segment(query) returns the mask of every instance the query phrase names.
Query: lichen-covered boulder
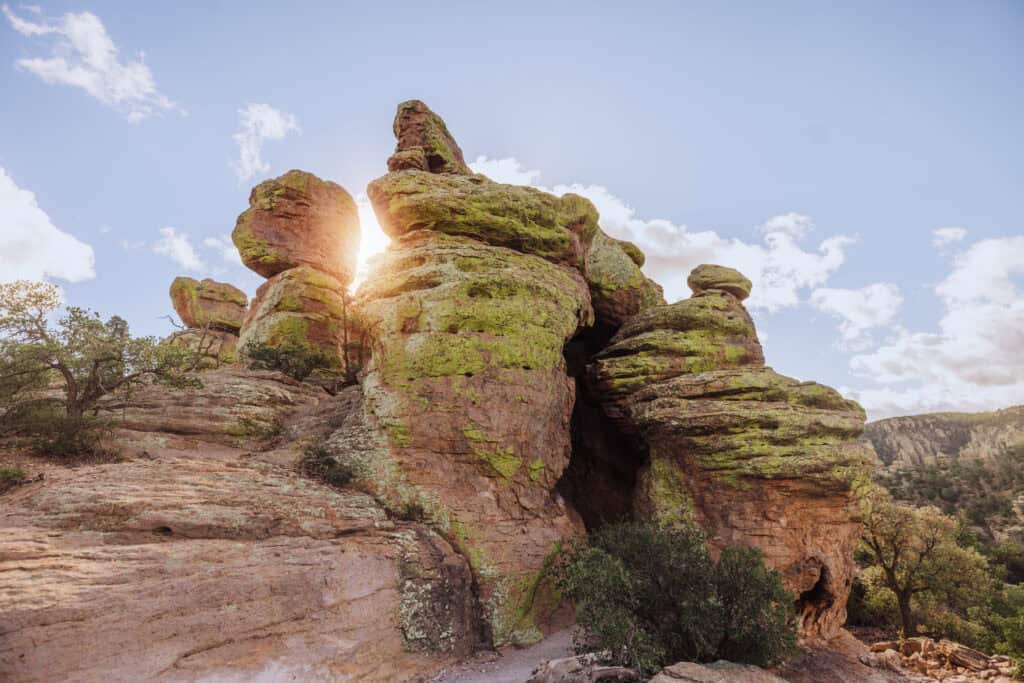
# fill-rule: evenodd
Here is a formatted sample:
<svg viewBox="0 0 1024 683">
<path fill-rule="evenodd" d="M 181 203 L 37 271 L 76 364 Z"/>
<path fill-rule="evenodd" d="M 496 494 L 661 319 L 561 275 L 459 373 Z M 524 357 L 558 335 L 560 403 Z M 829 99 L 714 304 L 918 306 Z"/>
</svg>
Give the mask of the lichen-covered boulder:
<svg viewBox="0 0 1024 683">
<path fill-rule="evenodd" d="M 250 207 L 239 215 L 232 236 L 244 264 L 261 275 L 268 278 L 297 266 L 309 266 L 330 275 L 348 285 L 354 277 L 360 240 L 360 232 L 357 206 L 349 193 L 339 185 L 303 171 L 292 170 L 277 178 L 265 181 L 253 188 L 249 198 Z"/>
<path fill-rule="evenodd" d="M 589 200 L 572 193 L 557 197 L 534 188 L 496 183 L 483 176 L 431 173 L 420 171 L 402 171 L 384 176 L 370 183 L 367 191 L 382 229 L 393 238 L 412 231 L 425 230 L 470 237 L 491 245 L 504 247 L 582 269 L 586 253 L 597 230 L 598 212 Z"/>
<path fill-rule="evenodd" d="M 751 281 L 743 275 L 734 269 L 712 264 L 702 264 L 693 269 L 687 280 L 687 284 L 696 295 L 704 292 L 717 290 L 727 292 L 742 301 L 749 297 L 752 287 Z"/>
<path fill-rule="evenodd" d="M 196 369 L 209 369 L 232 364 L 237 360 L 239 338 L 237 334 L 220 330 L 203 328 L 193 328 L 177 332 L 166 338 L 162 343 L 185 350 L 191 354 L 199 354 L 196 364 Z"/>
<path fill-rule="evenodd" d="M 640 269 L 644 261 L 644 254 L 632 243 L 611 238 L 598 228 L 595 234 L 586 259 L 586 277 L 591 293 L 596 320 L 615 329 L 629 318 L 642 310 L 665 303 L 662 288 L 644 275 Z"/>
<path fill-rule="evenodd" d="M 663 523 L 695 522 L 710 530 L 712 550 L 736 543 L 760 546 L 770 567 L 778 568 L 797 600 L 802 635 L 807 639 L 833 637 L 845 619 L 845 605 L 854 569 L 853 554 L 861 530 L 856 509 L 857 492 L 870 473 L 870 452 L 856 440 L 863 428 L 864 410 L 828 387 L 785 377 L 766 367 L 753 323 L 740 301 L 750 290 L 749 282 L 734 270 L 704 265 L 691 278 L 693 298 L 646 310 L 627 321 L 586 370 L 590 392 L 602 400 L 605 413 L 643 445 L 636 455 L 644 460 L 636 476 L 633 505 L 635 515 Z"/>
<path fill-rule="evenodd" d="M 396 151 L 388 161 L 388 170 L 392 172 L 403 170 L 420 170 L 436 173 L 464 174 L 469 176 L 472 172 L 466 164 L 461 150 L 442 119 L 420 100 L 410 100 L 399 104 L 393 125 L 393 130 L 397 140 Z"/>
<path fill-rule="evenodd" d="M 328 274 L 306 266 L 285 270 L 270 279 L 258 288 L 241 330 L 239 344 L 244 353 L 250 343 L 263 344 L 273 347 L 284 347 L 318 349 L 330 359 L 332 369 L 343 371 L 358 364 L 361 334 L 357 313 L 349 304 L 349 296 L 343 283 Z"/>
<path fill-rule="evenodd" d="M 244 292 L 229 284 L 207 279 L 199 281 L 189 277 L 179 276 L 173 281 L 170 288 L 171 303 L 185 326 L 189 328 L 198 328 L 205 327 L 237 333 L 245 316 L 248 300 Z"/>
</svg>

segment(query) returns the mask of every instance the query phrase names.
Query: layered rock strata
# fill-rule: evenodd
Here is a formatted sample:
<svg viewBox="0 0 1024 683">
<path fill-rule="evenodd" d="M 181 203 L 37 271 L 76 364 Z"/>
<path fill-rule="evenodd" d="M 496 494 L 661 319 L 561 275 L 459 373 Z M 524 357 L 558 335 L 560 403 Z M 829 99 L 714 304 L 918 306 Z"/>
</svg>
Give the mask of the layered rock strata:
<svg viewBox="0 0 1024 683">
<path fill-rule="evenodd" d="M 845 619 L 845 604 L 854 569 L 853 551 L 859 536 L 855 491 L 869 473 L 870 453 L 856 441 L 866 419 L 861 408 L 828 387 L 784 377 L 767 368 L 751 318 L 741 303 L 750 290 L 750 282 L 735 270 L 714 266 L 699 266 L 688 279 L 695 294 L 690 299 L 644 311 L 626 322 L 588 368 L 590 392 L 600 397 L 607 415 L 625 432 L 640 440 L 644 461 L 638 473 L 633 503 L 635 515 L 665 523 L 693 520 L 708 529 L 713 549 L 736 543 L 756 545 L 764 550 L 767 564 L 780 570 L 787 586 L 797 595 L 801 633 L 806 639 L 835 637 Z"/>
<path fill-rule="evenodd" d="M 299 433 L 307 440 L 347 417 L 352 397 L 334 397 L 276 374 L 222 370 L 204 373 L 204 386 L 197 395 L 187 390 L 155 390 L 129 411 L 133 436 L 121 442 L 124 461 L 74 468 L 42 462 L 30 466 L 46 476 L 5 495 L 0 511 L 0 679 L 14 681 L 354 680 L 407 681 L 427 679 L 451 658 L 469 655 L 479 642 L 478 609 L 470 566 L 443 538 L 420 523 L 391 519 L 372 497 L 355 490 L 337 490 L 298 475 L 293 467 L 274 464 L 274 452 L 256 453 L 254 425 L 278 425 L 280 434 Z"/>
</svg>

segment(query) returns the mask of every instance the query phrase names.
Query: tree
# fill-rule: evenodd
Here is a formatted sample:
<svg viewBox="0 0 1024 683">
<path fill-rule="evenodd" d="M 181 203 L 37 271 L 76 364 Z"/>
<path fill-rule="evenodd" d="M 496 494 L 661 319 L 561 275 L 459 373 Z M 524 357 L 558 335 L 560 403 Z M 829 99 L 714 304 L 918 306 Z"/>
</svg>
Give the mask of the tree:
<svg viewBox="0 0 1024 683">
<path fill-rule="evenodd" d="M 914 605 L 940 605 L 965 612 L 973 597 L 982 595 L 990 585 L 992 580 L 987 571 L 987 561 L 975 550 L 963 547 L 959 543 L 961 529 L 955 520 L 934 507 L 913 508 L 895 503 L 887 493 L 876 489 L 866 497 L 864 503 L 864 532 L 861 545 L 872 566 L 865 573 L 864 581 L 869 585 L 882 585 L 894 595 L 904 636 L 909 637 L 918 633 Z"/>
<path fill-rule="evenodd" d="M 199 381 L 188 374 L 195 366 L 198 357 L 185 350 L 159 344 L 154 337 L 132 338 L 126 320 L 116 316 L 103 321 L 98 314 L 78 307 L 66 307 L 63 316 L 53 322 L 61 305 L 60 290 L 52 284 L 20 280 L 0 285 L 0 401 L 4 401 L 7 414 L 15 409 L 54 401 L 53 392 L 47 390 L 55 385 L 61 387 L 63 398 L 60 402 L 66 417 L 75 420 L 96 409 L 101 398 L 114 394 L 125 394 L 141 383 L 153 380 L 176 386 L 195 386 Z"/>
<path fill-rule="evenodd" d="M 648 674 L 676 661 L 711 661 L 722 659 L 764 665 L 781 661 L 796 644 L 793 595 L 784 589 L 779 572 L 766 569 L 759 550 L 735 546 L 726 547 L 716 563 L 711 560 L 702 532 L 690 527 L 666 528 L 640 522 L 608 525 L 592 533 L 587 544 L 574 547 L 563 556 L 558 573 L 558 589 L 575 603 L 577 620 L 586 638 L 579 644 L 609 651 L 616 660 Z"/>
</svg>

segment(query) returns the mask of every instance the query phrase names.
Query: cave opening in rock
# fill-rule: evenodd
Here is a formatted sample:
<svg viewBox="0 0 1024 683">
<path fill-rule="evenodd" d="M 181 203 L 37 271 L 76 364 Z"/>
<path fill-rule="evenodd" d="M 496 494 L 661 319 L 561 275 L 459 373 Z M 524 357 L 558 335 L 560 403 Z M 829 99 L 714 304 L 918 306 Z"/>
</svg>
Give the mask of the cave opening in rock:
<svg viewBox="0 0 1024 683">
<path fill-rule="evenodd" d="M 821 563 L 818 578 L 811 588 L 801 593 L 795 603 L 796 611 L 802 624 L 806 625 L 817 622 L 820 616 L 834 604 L 835 598 L 830 586 L 830 573 L 827 565 Z"/>
<path fill-rule="evenodd" d="M 615 332 L 614 328 L 599 324 L 583 330 L 567 343 L 564 350 L 568 374 L 576 382 L 576 396 L 571 419 L 571 461 L 558 483 L 557 489 L 581 516 L 589 531 L 607 524 L 630 519 L 632 515 L 632 502 L 637 473 L 647 456 L 637 440 L 624 433 L 605 415 L 599 400 L 588 391 L 584 377 L 586 367 L 596 353 L 606 346 Z"/>
</svg>

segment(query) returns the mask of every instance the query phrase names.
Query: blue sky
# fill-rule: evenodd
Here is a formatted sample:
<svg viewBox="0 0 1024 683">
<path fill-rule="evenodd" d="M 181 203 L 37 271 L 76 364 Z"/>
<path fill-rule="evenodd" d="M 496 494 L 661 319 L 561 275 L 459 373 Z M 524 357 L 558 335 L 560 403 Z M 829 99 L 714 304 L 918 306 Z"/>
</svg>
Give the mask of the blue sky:
<svg viewBox="0 0 1024 683">
<path fill-rule="evenodd" d="M 783 373 L 836 385 L 866 404 L 872 416 L 952 409 L 977 410 L 1024 402 L 1024 298 L 1024 2 L 713 3 L 278 3 L 9 3 L 0 21 L 0 277 L 45 277 L 62 286 L 69 302 L 128 317 L 136 333 L 167 334 L 168 283 L 182 273 L 231 281 L 252 292 L 261 280 L 222 248 L 253 184 L 292 168 L 304 168 L 360 194 L 369 180 L 383 173 L 394 143 L 390 125 L 396 103 L 415 96 L 443 115 L 470 160 L 496 179 L 583 192 L 596 201 L 608 232 L 636 240 L 649 254 L 648 272 L 679 299 L 688 269 L 706 259 L 737 266 L 756 281 L 751 306 L 771 365 Z M 367 245 L 384 244 L 366 211 Z"/>
</svg>

